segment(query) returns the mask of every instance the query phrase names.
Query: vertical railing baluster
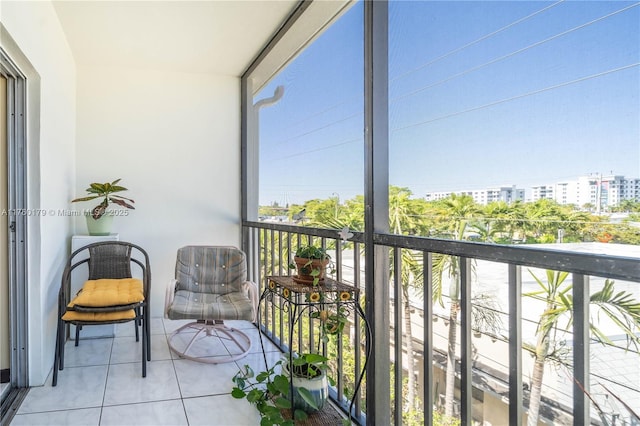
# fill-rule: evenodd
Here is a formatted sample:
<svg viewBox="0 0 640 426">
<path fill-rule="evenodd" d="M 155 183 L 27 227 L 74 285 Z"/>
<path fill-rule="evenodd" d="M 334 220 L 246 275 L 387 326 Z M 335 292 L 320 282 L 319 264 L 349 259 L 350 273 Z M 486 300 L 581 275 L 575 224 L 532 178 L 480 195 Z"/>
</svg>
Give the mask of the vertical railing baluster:
<svg viewBox="0 0 640 426">
<path fill-rule="evenodd" d="M 471 306 L 471 279 L 470 274 L 471 270 L 469 258 L 459 257 L 460 267 L 461 319 L 461 390 L 461 424 L 466 425 L 471 424 L 472 414 L 472 354 L 471 337 L 472 333 L 471 326 L 472 313 Z M 451 323 L 449 327 L 456 327 L 456 323 Z"/>
<path fill-rule="evenodd" d="M 574 402 L 573 407 L 573 424 L 577 426 L 582 425 L 590 424 L 590 407 L 588 396 L 590 386 L 589 379 L 590 334 L 589 323 L 589 311 L 590 293 L 588 277 L 581 274 L 573 274 L 572 280 L 573 288 L 573 333 L 574 337 L 573 344 L 574 369 L 573 398 Z"/>
<path fill-rule="evenodd" d="M 278 234 L 278 244 L 277 257 L 278 271 L 276 275 L 283 275 L 284 269 L 285 268 L 287 268 L 287 264 L 283 261 L 283 245 L 282 243 L 283 231 L 279 231 Z"/>
<path fill-rule="evenodd" d="M 305 235 L 298 233 L 298 248 L 304 245 L 311 245 L 313 242 L 311 235 Z M 303 341 L 302 335 L 303 333 L 303 328 L 302 321 L 297 321 L 297 329 L 298 341 L 297 343 L 299 348 L 302 347 Z M 291 332 L 295 332 L 292 329 Z"/>
<path fill-rule="evenodd" d="M 342 253 L 343 245 L 342 240 L 336 238 L 335 242 L 336 250 L 334 265 L 336 269 L 336 281 L 342 282 L 343 271 L 342 258 L 343 258 Z"/>
<path fill-rule="evenodd" d="M 286 245 L 286 256 L 285 260 L 284 260 L 288 268 L 288 266 L 289 262 L 293 261 L 292 244 L 292 236 L 290 232 L 287 232 Z M 291 269 L 288 269 L 288 271 L 287 275 L 291 275 L 293 273 Z"/>
<path fill-rule="evenodd" d="M 423 311 L 424 315 L 423 336 L 424 347 L 423 362 L 424 382 L 423 389 L 424 425 L 433 425 L 433 338 L 433 300 L 433 255 L 429 252 L 423 252 Z"/>
<path fill-rule="evenodd" d="M 285 322 L 282 298 L 279 298 L 279 322 L 280 320 L 279 329 L 279 335 L 278 337 L 280 342 L 282 342 L 285 335 L 284 326 L 285 328 Z M 292 236 L 290 232 L 287 232 L 286 244 L 287 250 L 287 256 L 285 261 L 288 265 L 290 259 L 292 259 L 291 252 L 291 242 Z M 286 327 L 287 325 L 286 333 L 289 333 L 289 325 L 287 322 Z M 291 273 L 289 270 L 289 274 Z"/>
<path fill-rule="evenodd" d="M 251 250 L 251 254 L 253 258 L 251 261 L 253 271 L 252 272 L 252 280 L 258 284 L 260 292 L 262 291 L 262 275 L 260 267 L 260 246 L 259 241 L 260 229 L 256 228 L 252 228 L 250 234 L 250 239 L 251 241 L 250 246 Z"/>
<path fill-rule="evenodd" d="M 269 269 L 268 262 L 269 256 L 268 249 L 270 230 L 265 229 L 263 233 L 261 244 L 262 246 L 262 268 L 263 272 L 264 286 L 268 285 L 267 278 L 269 274 Z M 265 327 L 270 333 L 272 330 L 271 325 L 270 312 L 267 308 L 266 304 L 264 309 L 265 315 Z"/>
<path fill-rule="evenodd" d="M 523 403 L 522 354 L 522 286 L 521 269 L 518 265 L 508 264 L 508 296 L 509 310 L 508 314 L 509 328 L 509 425 L 522 425 Z"/>
<path fill-rule="evenodd" d="M 267 273 L 266 269 L 267 249 L 266 243 L 267 237 L 267 230 L 263 229 L 261 233 L 259 245 L 260 250 L 261 254 L 260 268 L 261 274 L 260 285 L 262 289 L 267 285 L 266 280 Z M 268 318 L 268 314 L 265 303 L 265 308 L 261 310 L 263 318 L 262 319 L 264 325 L 265 331 L 270 331 L 269 327 Z"/>
<path fill-rule="evenodd" d="M 344 395 L 344 370 L 343 372 L 344 365 L 343 361 L 344 355 L 344 332 L 338 335 L 337 342 L 337 368 L 338 372 L 337 377 L 337 399 L 342 402 Z M 336 270 L 336 280 L 340 282 L 342 281 L 342 255 L 341 251 L 342 247 L 342 241 L 336 238 L 334 241 L 335 245 L 335 256 L 334 263 Z M 337 309 L 339 309 L 338 305 Z"/>
<path fill-rule="evenodd" d="M 280 297 L 278 303 L 273 302 L 272 305 L 276 308 L 276 312 L 274 318 L 275 325 L 274 323 L 273 337 L 279 339 L 279 341 L 282 341 L 283 322 L 282 305 L 282 300 Z M 285 268 L 288 266 L 286 264 L 283 266 L 283 239 L 285 232 L 283 231 L 278 231 L 277 252 L 277 257 L 275 252 L 273 256 L 277 258 L 277 265 L 278 273 L 275 275 L 283 275 L 283 267 Z"/>
<path fill-rule="evenodd" d="M 269 262 L 270 266 L 269 275 L 274 275 L 276 266 L 275 261 L 275 231 L 272 230 L 270 233 L 270 239 L 268 247 L 270 251 Z M 271 325 L 270 329 L 272 333 L 272 336 L 274 336 L 276 331 L 277 326 L 276 321 L 276 306 L 275 302 L 270 304 L 271 310 Z"/>
<path fill-rule="evenodd" d="M 361 329 L 361 320 L 359 315 L 354 314 L 354 339 L 353 343 L 355 355 L 354 366 L 354 378 L 359 377 L 362 367 L 362 354 Z M 361 290 L 360 269 L 360 243 L 354 241 L 353 255 L 354 287 Z M 355 407 L 355 414 L 356 418 L 361 418 L 362 405 L 361 403 L 363 386 L 361 386 L 355 396 L 356 400 Z M 362 299 L 362 294 L 360 294 L 360 299 Z M 356 303 L 360 303 L 359 299 Z"/>
<path fill-rule="evenodd" d="M 403 326 L 402 322 L 403 318 L 402 299 L 402 260 L 401 258 L 402 248 L 394 248 L 393 252 L 394 278 L 394 286 L 393 290 L 394 294 L 394 329 L 395 333 L 394 340 L 395 347 L 394 354 L 394 377 L 395 396 L 394 405 L 394 424 L 397 426 L 402 426 L 403 400 L 402 392 L 403 384 L 403 367 L 402 363 L 403 353 Z"/>
<path fill-rule="evenodd" d="M 275 236 L 276 234 L 275 230 L 271 230 L 270 235 L 270 251 L 269 262 L 270 266 L 269 275 L 276 275 L 276 269 L 275 248 L 276 240 Z"/>
<path fill-rule="evenodd" d="M 337 388 L 337 397 L 338 401 L 342 401 L 344 396 L 344 387 L 345 381 L 343 367 L 344 369 L 343 356 L 344 358 L 343 351 L 344 351 L 343 338 L 344 333 L 339 333 L 336 340 L 337 346 L 336 350 L 337 352 L 337 371 L 338 371 L 336 384 Z M 339 305 L 337 308 L 339 309 Z"/>
</svg>

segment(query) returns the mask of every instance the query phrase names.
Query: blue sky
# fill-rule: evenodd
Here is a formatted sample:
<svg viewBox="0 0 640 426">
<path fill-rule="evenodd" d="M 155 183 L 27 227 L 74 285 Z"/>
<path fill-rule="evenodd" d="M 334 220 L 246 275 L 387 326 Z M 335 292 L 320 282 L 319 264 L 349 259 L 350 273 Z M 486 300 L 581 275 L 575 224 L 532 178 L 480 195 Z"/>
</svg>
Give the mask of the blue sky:
<svg viewBox="0 0 640 426">
<path fill-rule="evenodd" d="M 389 47 L 390 184 L 409 187 L 417 197 L 429 192 L 515 184 L 522 188 L 574 178 L 591 173 L 618 174 L 640 178 L 640 5 L 636 2 L 612 1 L 563 1 L 559 2 L 521 1 L 399 1 L 389 3 Z M 356 4 L 276 77 L 254 100 L 270 96 L 277 85 L 285 86 L 285 95 L 279 104 L 260 110 L 261 137 L 260 203 L 300 203 L 308 199 L 338 196 L 343 200 L 363 193 L 363 76 L 362 3 Z"/>
</svg>

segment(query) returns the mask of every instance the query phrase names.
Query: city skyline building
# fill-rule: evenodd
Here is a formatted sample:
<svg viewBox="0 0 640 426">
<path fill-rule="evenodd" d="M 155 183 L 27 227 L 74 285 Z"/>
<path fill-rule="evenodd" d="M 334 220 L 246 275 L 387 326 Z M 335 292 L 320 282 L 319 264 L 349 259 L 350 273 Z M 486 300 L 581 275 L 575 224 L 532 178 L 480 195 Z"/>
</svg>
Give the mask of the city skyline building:
<svg viewBox="0 0 640 426">
<path fill-rule="evenodd" d="M 591 206 L 598 211 L 620 206 L 622 202 L 627 201 L 640 202 L 640 178 L 627 178 L 623 175 L 613 175 L 592 174 L 590 175 L 580 176 L 575 179 L 537 185 L 532 186 L 526 190 L 515 185 L 508 186 L 490 187 L 483 189 L 427 192 L 425 196 L 425 201 L 435 201 L 447 198 L 452 195 L 470 195 L 477 204 L 486 205 L 492 202 L 502 201 L 510 204 L 515 201 L 534 202 L 543 199 L 553 200 L 563 205 L 575 205 L 580 207 Z"/>
<path fill-rule="evenodd" d="M 627 178 L 622 175 L 612 175 L 593 174 L 585 176 L 581 176 L 574 180 L 564 181 L 551 184 L 532 187 L 531 197 L 528 201 L 536 201 L 543 198 L 552 199 L 560 204 L 567 205 L 571 204 L 581 207 L 588 205 L 592 206 L 598 211 L 620 206 L 624 200 L 640 202 L 640 178 Z"/>
</svg>

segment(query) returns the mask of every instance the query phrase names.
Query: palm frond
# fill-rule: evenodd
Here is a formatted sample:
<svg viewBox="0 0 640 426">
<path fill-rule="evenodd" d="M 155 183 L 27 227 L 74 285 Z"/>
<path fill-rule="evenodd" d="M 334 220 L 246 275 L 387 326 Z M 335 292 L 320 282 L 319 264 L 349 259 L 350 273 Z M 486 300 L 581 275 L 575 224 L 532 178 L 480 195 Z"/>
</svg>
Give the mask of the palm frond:
<svg viewBox="0 0 640 426">
<path fill-rule="evenodd" d="M 528 271 L 541 288 L 542 289 L 540 293 L 541 295 L 542 293 L 549 294 L 550 292 L 549 285 L 546 284 L 529 269 L 528 270 Z"/>
</svg>

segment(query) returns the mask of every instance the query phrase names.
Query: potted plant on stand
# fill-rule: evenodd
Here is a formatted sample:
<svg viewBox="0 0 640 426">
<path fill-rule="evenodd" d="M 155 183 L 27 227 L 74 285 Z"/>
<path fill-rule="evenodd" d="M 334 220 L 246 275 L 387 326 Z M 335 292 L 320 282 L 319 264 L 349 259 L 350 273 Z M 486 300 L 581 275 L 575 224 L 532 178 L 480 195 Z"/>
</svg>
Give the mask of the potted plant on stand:
<svg viewBox="0 0 640 426">
<path fill-rule="evenodd" d="M 298 247 L 294 256 L 294 261 L 289 264 L 290 269 L 297 269 L 297 274 L 292 277 L 295 282 L 306 284 L 317 285 L 320 281 L 324 280 L 325 271 L 331 260 L 331 257 L 324 248 L 311 245 Z"/>
<path fill-rule="evenodd" d="M 128 189 L 118 185 L 121 179 L 117 179 L 110 183 L 92 183 L 86 190 L 89 195 L 72 200 L 71 202 L 92 201 L 90 200 L 101 199 L 100 203 L 91 210 L 91 212 L 86 214 L 87 224 L 88 230 L 90 235 L 109 235 L 114 215 L 106 210 L 112 202 L 127 209 L 136 209 L 133 205 L 134 200 L 118 195 L 113 194 L 129 190 Z"/>
<path fill-rule="evenodd" d="M 239 399 L 246 398 L 250 403 L 255 405 L 261 416 L 261 425 L 293 425 L 295 420 L 305 420 L 308 414 L 322 409 L 328 397 L 327 358 L 321 355 L 312 353 L 304 353 L 294 357 L 279 360 L 274 366 L 257 374 L 247 365 L 232 378 L 235 385 L 232 391 L 232 397 Z M 293 410 L 293 418 L 286 418 L 285 412 Z M 279 366 L 281 370 L 280 374 L 275 371 Z M 290 397 L 293 389 L 293 398 Z M 293 408 L 291 403 L 293 399 Z"/>
<path fill-rule="evenodd" d="M 291 353 L 280 360 L 272 367 L 256 374 L 249 365 L 245 365 L 232 379 L 235 386 L 232 391 L 232 396 L 239 399 L 245 398 L 258 409 L 262 419 L 260 425 L 293 425 L 295 421 L 305 420 L 311 414 L 323 408 L 328 397 L 328 385 L 335 386 L 336 382 L 329 375 L 329 358 L 317 353 Z M 342 305 L 335 309 L 317 308 L 309 315 L 318 321 L 318 329 L 319 337 L 316 350 L 320 352 L 322 344 L 328 344 L 331 337 L 335 338 L 342 333 L 347 322 L 348 312 Z M 350 419 L 343 419 L 343 425 L 351 425 Z M 346 293 L 340 295 L 341 300 L 346 300 Z M 308 297 L 312 299 L 317 293 L 311 293 Z M 276 373 L 279 367 L 281 373 Z M 293 418 L 288 414 L 293 412 Z"/>
</svg>

